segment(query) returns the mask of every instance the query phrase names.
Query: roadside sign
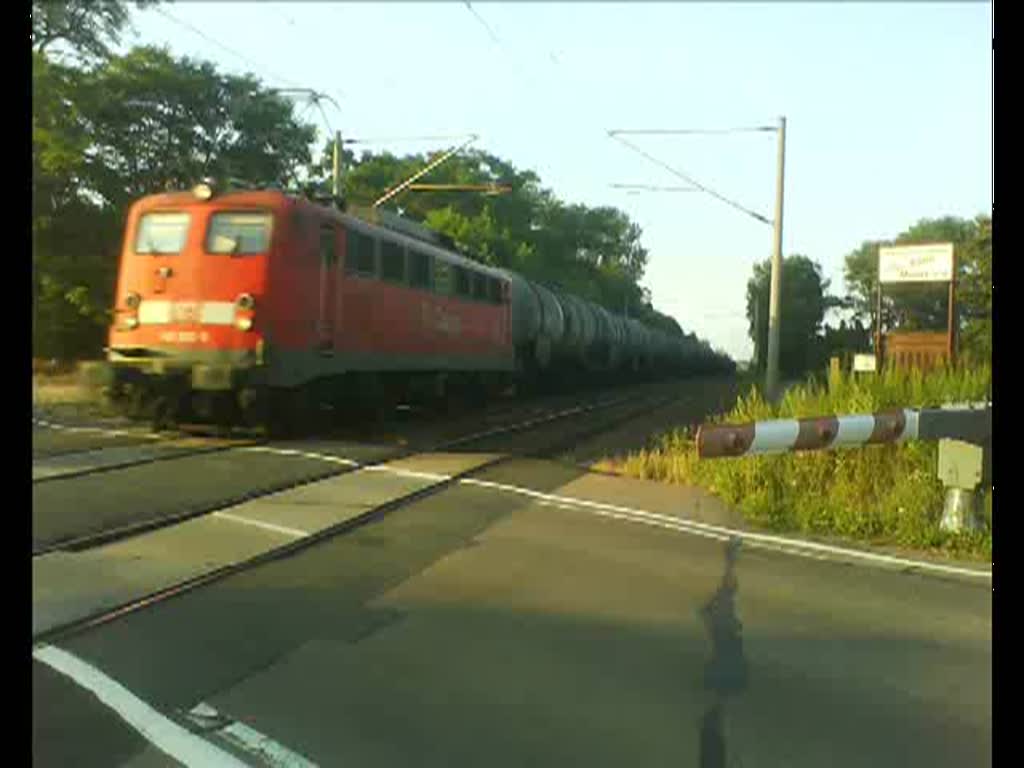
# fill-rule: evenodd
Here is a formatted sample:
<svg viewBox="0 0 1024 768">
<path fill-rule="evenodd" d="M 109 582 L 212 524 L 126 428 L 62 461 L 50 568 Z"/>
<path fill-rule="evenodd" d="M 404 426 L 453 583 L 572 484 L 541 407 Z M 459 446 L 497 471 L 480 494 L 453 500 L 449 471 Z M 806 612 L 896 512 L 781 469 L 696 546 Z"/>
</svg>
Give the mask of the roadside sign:
<svg viewBox="0 0 1024 768">
<path fill-rule="evenodd" d="M 855 354 L 853 361 L 853 372 L 875 372 L 877 369 L 877 362 L 875 354 Z"/>
<path fill-rule="evenodd" d="M 924 244 L 884 247 L 879 247 L 876 316 L 876 349 L 880 350 L 880 364 L 895 364 L 900 367 L 926 368 L 954 362 L 956 342 L 956 315 L 955 306 L 956 262 L 953 243 Z M 884 334 L 881 326 L 883 284 L 927 283 L 930 282 L 948 283 L 947 326 L 945 333 L 926 331 L 912 331 L 895 328 Z"/>
<path fill-rule="evenodd" d="M 879 251 L 879 274 L 881 283 L 923 282 L 945 282 L 953 280 L 953 243 L 940 243 L 935 244 L 887 247 L 881 247 Z"/>
</svg>

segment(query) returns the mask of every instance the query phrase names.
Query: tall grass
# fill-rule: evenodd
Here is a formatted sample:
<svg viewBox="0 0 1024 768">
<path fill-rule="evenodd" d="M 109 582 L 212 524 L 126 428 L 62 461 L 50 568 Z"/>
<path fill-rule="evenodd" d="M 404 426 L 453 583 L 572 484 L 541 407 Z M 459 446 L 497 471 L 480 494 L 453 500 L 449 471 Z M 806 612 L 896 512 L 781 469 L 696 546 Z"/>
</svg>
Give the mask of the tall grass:
<svg viewBox="0 0 1024 768">
<path fill-rule="evenodd" d="M 773 530 L 859 539 L 873 543 L 923 549 L 940 549 L 964 556 L 991 557 L 991 489 L 985 501 L 987 529 L 976 534 L 950 534 L 939 529 L 945 489 L 936 477 L 937 443 L 931 442 L 698 461 L 692 434 L 687 430 L 672 430 L 656 436 L 648 449 L 632 454 L 620 463 L 602 462 L 603 468 L 642 478 L 703 486 L 737 508 L 751 523 Z M 790 389 L 776 406 L 765 401 L 755 386 L 738 400 L 733 410 L 714 419 L 719 422 L 738 423 L 776 418 L 798 418 L 821 415 L 869 413 L 893 407 L 933 407 L 948 403 L 972 402 L 988 399 L 992 372 L 988 366 L 979 367 L 938 370 L 932 372 L 887 370 L 875 376 L 840 374 L 823 383 L 811 380 Z"/>
</svg>

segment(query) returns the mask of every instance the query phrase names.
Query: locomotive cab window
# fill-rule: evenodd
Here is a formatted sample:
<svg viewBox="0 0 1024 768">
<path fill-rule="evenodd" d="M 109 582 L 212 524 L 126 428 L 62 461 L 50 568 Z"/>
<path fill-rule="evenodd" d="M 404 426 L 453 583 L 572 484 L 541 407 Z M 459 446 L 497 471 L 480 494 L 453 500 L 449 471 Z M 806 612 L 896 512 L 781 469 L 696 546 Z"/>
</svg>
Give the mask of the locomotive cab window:
<svg viewBox="0 0 1024 768">
<path fill-rule="evenodd" d="M 482 301 L 487 299 L 487 286 L 486 288 L 487 279 L 485 275 L 475 272 L 472 273 L 473 291 L 473 298 Z"/>
<path fill-rule="evenodd" d="M 381 241 L 381 275 L 383 279 L 398 282 L 404 282 L 405 278 L 405 248 L 400 244 L 387 241 Z"/>
<path fill-rule="evenodd" d="M 211 215 L 207 233 L 206 246 L 207 252 L 213 254 L 253 254 L 264 253 L 269 249 L 272 216 L 268 213 L 262 212 L 224 212 Z"/>
<path fill-rule="evenodd" d="M 455 291 L 458 296 L 466 297 L 470 296 L 470 277 L 469 272 L 466 268 L 459 266 L 454 266 L 453 270 L 455 274 Z"/>
<path fill-rule="evenodd" d="M 155 212 L 144 214 L 138 221 L 135 250 L 137 254 L 171 255 L 180 253 L 184 246 L 191 221 L 190 213 Z"/>
<path fill-rule="evenodd" d="M 413 250 L 409 250 L 409 282 L 411 286 L 421 288 L 431 288 L 430 258 L 429 254 Z"/>
<path fill-rule="evenodd" d="M 349 228 L 348 233 L 346 266 L 344 270 L 348 273 L 372 278 L 376 273 L 376 259 L 375 248 L 376 242 L 374 238 L 356 230 Z"/>
</svg>

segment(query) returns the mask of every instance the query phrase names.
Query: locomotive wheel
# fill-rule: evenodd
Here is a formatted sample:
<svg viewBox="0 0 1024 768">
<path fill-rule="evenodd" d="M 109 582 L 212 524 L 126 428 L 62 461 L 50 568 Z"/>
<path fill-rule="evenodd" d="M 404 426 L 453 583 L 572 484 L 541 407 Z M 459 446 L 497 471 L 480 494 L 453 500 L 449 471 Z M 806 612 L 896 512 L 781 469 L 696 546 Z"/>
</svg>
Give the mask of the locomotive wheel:
<svg viewBox="0 0 1024 768">
<path fill-rule="evenodd" d="M 151 428 L 153 432 L 159 432 L 173 427 L 173 415 L 174 405 L 169 396 L 165 395 L 159 395 L 154 399 L 151 409 Z"/>
<path fill-rule="evenodd" d="M 267 407 L 268 391 L 250 388 L 241 390 L 235 404 L 238 411 L 240 422 L 249 429 L 261 427 L 267 423 L 268 408 Z"/>
<path fill-rule="evenodd" d="M 290 407 L 291 395 L 290 390 L 280 389 L 270 389 L 267 394 L 266 413 L 266 424 L 268 436 L 275 439 L 286 439 L 292 436 L 294 423 L 290 413 Z"/>
<path fill-rule="evenodd" d="M 268 434 L 273 438 L 284 439 L 298 437 L 310 431 L 313 425 L 316 410 L 313 406 L 314 402 L 307 387 L 285 389 L 269 389 L 267 421 Z"/>
<path fill-rule="evenodd" d="M 234 392 L 220 393 L 215 399 L 213 412 L 215 429 L 220 436 L 225 437 L 230 436 L 232 429 L 241 419 L 241 411 Z"/>
<path fill-rule="evenodd" d="M 148 399 L 146 390 L 141 385 L 128 386 L 122 397 L 118 398 L 119 407 L 127 418 L 134 420 L 144 420 L 148 415 Z"/>
</svg>

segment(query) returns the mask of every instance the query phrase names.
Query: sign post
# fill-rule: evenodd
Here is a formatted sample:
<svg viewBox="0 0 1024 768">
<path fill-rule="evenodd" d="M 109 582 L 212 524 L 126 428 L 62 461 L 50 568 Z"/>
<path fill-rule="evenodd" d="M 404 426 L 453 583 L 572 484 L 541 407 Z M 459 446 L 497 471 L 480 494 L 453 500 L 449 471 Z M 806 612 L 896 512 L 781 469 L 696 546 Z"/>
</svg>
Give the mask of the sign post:
<svg viewBox="0 0 1024 768">
<path fill-rule="evenodd" d="M 943 355 L 950 364 L 955 359 L 955 277 L 956 267 L 953 243 L 930 244 L 884 247 L 879 248 L 877 305 L 876 312 L 876 354 L 880 369 L 888 356 L 905 365 L 926 365 Z M 946 334 L 922 332 L 890 333 L 882 337 L 882 284 L 928 283 L 933 282 L 949 282 L 947 322 Z"/>
</svg>

